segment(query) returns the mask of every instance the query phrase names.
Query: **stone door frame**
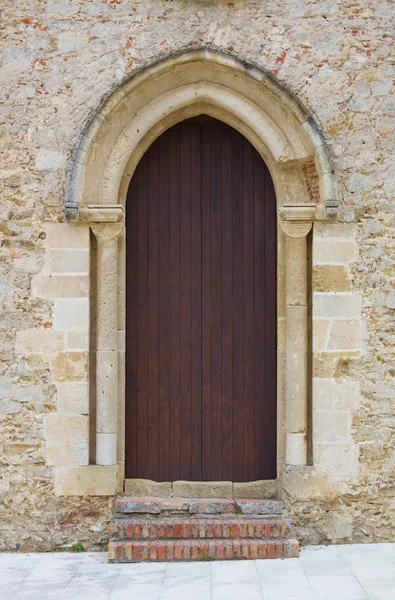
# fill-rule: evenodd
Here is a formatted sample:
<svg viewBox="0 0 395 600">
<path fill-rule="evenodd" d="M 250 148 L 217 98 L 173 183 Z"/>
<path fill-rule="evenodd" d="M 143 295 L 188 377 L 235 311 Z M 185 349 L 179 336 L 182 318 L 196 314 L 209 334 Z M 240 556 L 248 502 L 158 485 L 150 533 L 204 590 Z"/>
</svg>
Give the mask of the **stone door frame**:
<svg viewBox="0 0 395 600">
<path fill-rule="evenodd" d="M 90 464 L 68 469 L 55 467 L 55 489 L 57 494 L 82 494 L 111 495 L 124 489 L 124 394 L 125 276 L 124 211 L 128 185 L 138 162 L 151 143 L 167 128 L 184 119 L 204 113 L 227 123 L 245 136 L 257 149 L 271 172 L 276 192 L 279 230 L 278 267 L 278 468 L 280 480 L 287 467 L 303 468 L 308 466 L 309 419 L 308 414 L 309 374 L 308 245 L 307 238 L 315 220 L 324 221 L 336 217 L 338 207 L 336 183 L 327 146 L 314 120 L 289 91 L 284 88 L 268 73 L 229 54 L 208 48 L 198 48 L 167 57 L 144 68 L 114 91 L 94 116 L 83 133 L 75 149 L 68 176 L 66 217 L 77 225 L 89 227 L 96 240 L 95 263 L 91 262 L 96 281 L 96 309 L 92 314 L 96 333 L 94 382 L 90 385 L 95 394 L 95 451 Z"/>
</svg>

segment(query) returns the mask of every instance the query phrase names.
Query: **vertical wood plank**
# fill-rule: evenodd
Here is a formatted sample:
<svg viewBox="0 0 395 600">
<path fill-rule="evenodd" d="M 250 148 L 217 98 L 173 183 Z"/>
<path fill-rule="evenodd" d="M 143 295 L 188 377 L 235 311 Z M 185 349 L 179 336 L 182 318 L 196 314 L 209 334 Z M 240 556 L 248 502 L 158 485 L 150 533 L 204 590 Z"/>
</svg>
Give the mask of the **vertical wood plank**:
<svg viewBox="0 0 395 600">
<path fill-rule="evenodd" d="M 192 410 L 191 419 L 192 425 L 191 438 L 191 479 L 199 481 L 202 477 L 202 247 L 201 243 L 202 229 L 202 175 L 201 162 L 202 158 L 201 125 L 194 125 L 191 129 L 191 287 L 191 394 Z"/>
<path fill-rule="evenodd" d="M 221 141 L 222 129 L 221 125 L 211 125 L 211 132 L 211 395 L 212 435 L 211 447 L 212 451 L 211 460 L 211 472 L 214 480 L 220 480 L 222 476 L 222 379 L 221 371 L 222 363 L 222 345 L 221 341 L 222 335 L 222 282 L 221 278 L 222 272 L 222 224 L 221 220 L 222 214 L 221 157 Z"/>
<path fill-rule="evenodd" d="M 138 264 L 137 268 L 138 272 L 138 334 L 137 338 L 138 348 L 137 387 L 137 476 L 142 477 L 148 474 L 148 437 L 147 433 L 148 417 L 148 404 L 147 400 L 148 384 L 148 270 L 148 174 L 149 155 L 145 155 L 139 165 L 138 184 Z"/>
<path fill-rule="evenodd" d="M 244 481 L 244 398 L 243 345 L 242 341 L 244 328 L 243 319 L 243 243 L 242 180 L 241 176 L 242 152 L 239 134 L 232 130 L 232 147 L 231 168 L 232 190 L 232 235 L 233 245 L 232 252 L 233 274 L 233 292 L 232 315 L 233 322 L 232 333 L 233 355 L 232 375 L 233 389 L 233 454 L 234 458 L 233 481 Z"/>
<path fill-rule="evenodd" d="M 254 275 L 254 174 L 253 166 L 255 150 L 246 139 L 241 136 L 240 143 L 242 147 L 243 227 L 243 358 L 243 375 L 244 435 L 244 477 L 247 482 L 255 479 L 255 437 L 261 433 L 255 427 L 255 402 L 261 402 L 262 398 L 256 398 L 254 389 L 255 337 L 255 323 L 254 306 L 255 302 Z"/>
<path fill-rule="evenodd" d="M 180 333 L 180 319 L 181 301 L 180 294 L 181 272 L 180 239 L 180 129 L 174 128 L 169 131 L 170 139 L 170 425 L 171 429 L 170 444 L 170 481 L 180 479 L 181 471 L 181 453 L 180 390 L 180 346 L 181 342 Z"/>
<path fill-rule="evenodd" d="M 181 479 L 189 480 L 191 476 L 191 455 L 192 451 L 191 428 L 191 305 L 191 130 L 191 126 L 180 126 L 180 246 L 181 250 L 180 257 L 181 265 L 180 278 L 180 363 L 180 417 L 181 439 L 181 454 L 180 459 Z"/>
<path fill-rule="evenodd" d="M 170 442 L 171 434 L 169 405 L 170 399 L 170 383 L 169 379 L 170 367 L 170 264 L 170 232 L 169 213 L 170 191 L 170 153 L 169 134 L 159 137 L 159 237 L 160 241 L 159 258 L 159 292 L 160 296 L 159 321 L 159 405 L 158 409 L 159 421 L 159 481 L 170 481 Z"/>
<path fill-rule="evenodd" d="M 202 479 L 208 481 L 212 480 L 211 460 L 212 452 L 212 426 L 211 403 L 211 142 L 210 127 L 202 127 L 202 232 L 201 236 L 202 242 Z"/>
<path fill-rule="evenodd" d="M 125 439 L 125 467 L 126 477 L 136 477 L 137 469 L 137 441 L 138 437 L 137 420 L 137 373 L 138 333 L 138 259 L 138 175 L 133 177 L 128 192 L 126 210 L 126 231 L 127 273 L 132 273 L 132 277 L 126 276 L 126 347 L 125 392 L 126 396 L 125 411 L 126 434 Z"/>
<path fill-rule="evenodd" d="M 222 231 L 222 256 L 221 275 L 222 289 L 221 300 L 222 304 L 221 327 L 221 344 L 222 366 L 221 372 L 222 400 L 221 422 L 222 436 L 222 479 L 232 481 L 234 460 L 233 451 L 233 442 L 232 367 L 233 354 L 232 349 L 232 327 L 233 323 L 232 306 L 233 284 L 232 251 L 232 182 L 229 176 L 231 165 L 232 129 L 226 126 L 222 128 L 221 143 L 221 159 L 222 205 L 221 209 Z"/>
</svg>

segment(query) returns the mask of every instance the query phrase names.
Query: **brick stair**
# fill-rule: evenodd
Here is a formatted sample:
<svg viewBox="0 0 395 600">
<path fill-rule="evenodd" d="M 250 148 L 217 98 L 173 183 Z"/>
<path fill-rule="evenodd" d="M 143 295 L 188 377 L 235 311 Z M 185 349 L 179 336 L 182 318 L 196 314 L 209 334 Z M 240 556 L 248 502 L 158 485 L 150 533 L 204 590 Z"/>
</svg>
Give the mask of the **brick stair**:
<svg viewBox="0 0 395 600">
<path fill-rule="evenodd" d="M 297 557 L 299 553 L 299 544 L 295 537 L 295 522 L 282 516 L 282 502 L 275 500 L 231 500 L 227 499 L 139 498 L 120 496 L 115 501 L 116 518 L 108 524 L 110 537 L 108 553 L 109 562 L 173 561 L 244 559 Z"/>
</svg>

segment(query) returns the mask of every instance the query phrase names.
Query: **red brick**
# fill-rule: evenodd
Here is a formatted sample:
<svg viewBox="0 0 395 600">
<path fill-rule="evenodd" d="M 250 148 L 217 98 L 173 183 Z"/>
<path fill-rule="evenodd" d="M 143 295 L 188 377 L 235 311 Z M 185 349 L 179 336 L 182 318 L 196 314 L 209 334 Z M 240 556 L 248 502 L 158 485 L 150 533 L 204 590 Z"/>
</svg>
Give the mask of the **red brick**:
<svg viewBox="0 0 395 600">
<path fill-rule="evenodd" d="M 166 559 L 166 542 L 160 542 L 159 541 L 157 550 L 158 560 L 161 561 L 165 561 Z"/>
<path fill-rule="evenodd" d="M 258 544 L 258 554 L 260 559 L 266 559 L 267 557 L 267 543 L 262 541 L 261 540 Z"/>
<path fill-rule="evenodd" d="M 167 559 L 168 561 L 172 561 L 174 558 L 174 542 L 170 542 L 172 541 L 166 543 L 167 545 Z"/>
<path fill-rule="evenodd" d="M 158 526 L 156 522 L 152 522 L 151 524 L 150 531 L 150 538 L 153 539 L 157 537 L 157 534 Z"/>
<path fill-rule="evenodd" d="M 239 529 L 239 534 L 240 538 L 243 538 L 247 537 L 247 527 L 246 523 L 242 522 L 240 522 Z"/>
<path fill-rule="evenodd" d="M 247 541 L 242 541 L 241 544 L 241 554 L 244 558 L 248 559 L 249 557 L 249 545 Z"/>
<path fill-rule="evenodd" d="M 208 557 L 208 542 L 204 541 L 202 541 L 201 543 L 200 541 L 199 556 L 200 560 L 206 560 Z"/>
<path fill-rule="evenodd" d="M 231 540 L 225 542 L 225 553 L 226 559 L 230 559 L 229 560 L 233 558 L 233 545 Z"/>
<path fill-rule="evenodd" d="M 271 536 L 271 525 L 270 521 L 266 520 L 265 521 L 265 536 L 266 538 L 270 538 Z"/>
<path fill-rule="evenodd" d="M 174 559 L 176 560 L 180 560 L 182 559 L 183 549 L 182 542 L 175 542 L 174 546 Z"/>
<path fill-rule="evenodd" d="M 124 550 L 124 544 L 125 543 L 121 542 L 117 544 L 116 549 L 116 557 L 118 562 L 122 562 Z"/>
<path fill-rule="evenodd" d="M 222 532 L 223 538 L 229 538 L 230 534 L 230 526 L 228 523 L 224 523 L 222 526 Z"/>
<path fill-rule="evenodd" d="M 183 560 L 190 560 L 191 554 L 191 547 L 189 539 L 188 541 L 183 542 L 183 552 L 182 557 L 183 555 Z"/>
<path fill-rule="evenodd" d="M 216 555 L 217 559 L 222 560 L 225 558 L 225 546 L 223 542 L 221 541 L 219 542 L 217 542 L 217 553 Z"/>
<path fill-rule="evenodd" d="M 263 535 L 265 524 L 266 523 L 263 523 L 259 522 L 255 524 L 255 537 L 257 538 L 261 538 Z"/>
<path fill-rule="evenodd" d="M 115 524 L 116 523 L 110 522 L 108 526 L 108 533 L 111 538 L 115 533 L 117 528 Z"/>
<path fill-rule="evenodd" d="M 191 559 L 196 561 L 199 557 L 199 542 L 195 540 L 193 541 L 191 541 Z"/>
<path fill-rule="evenodd" d="M 134 537 L 134 532 L 135 526 L 133 522 L 129 522 L 126 526 L 125 537 L 130 539 Z"/>
<path fill-rule="evenodd" d="M 233 540 L 233 558 L 240 558 L 241 554 L 241 546 L 240 541 L 236 540 Z"/>
<path fill-rule="evenodd" d="M 157 558 L 157 542 L 153 541 L 151 541 L 150 544 L 150 559 L 152 560 L 156 560 Z"/>
<path fill-rule="evenodd" d="M 188 523 L 184 523 L 182 527 L 182 537 L 185 538 L 189 538 L 190 536 L 190 526 Z"/>
<path fill-rule="evenodd" d="M 283 544 L 280 542 L 275 542 L 275 557 L 278 558 L 282 558 L 283 552 Z"/>
<path fill-rule="evenodd" d="M 174 526 L 174 537 L 177 538 L 181 538 L 182 536 L 182 526 L 180 523 L 176 523 Z"/>
<path fill-rule="evenodd" d="M 273 559 L 271 558 L 275 558 L 276 547 L 275 542 L 271 542 L 271 541 L 267 543 L 268 551 L 268 558 Z"/>
<path fill-rule="evenodd" d="M 249 538 L 253 538 L 254 536 L 254 523 L 248 523 L 247 526 L 247 535 Z"/>
<path fill-rule="evenodd" d="M 192 538 L 197 538 L 198 536 L 198 526 L 197 521 L 193 520 L 190 523 L 190 534 Z"/>
<path fill-rule="evenodd" d="M 208 558 L 213 559 L 217 558 L 216 557 L 216 541 L 214 540 L 210 540 L 208 543 Z"/>
<path fill-rule="evenodd" d="M 258 557 L 258 545 L 255 541 L 251 543 L 250 548 L 250 558 L 253 559 L 257 559 Z"/>
<path fill-rule="evenodd" d="M 136 561 L 140 561 L 142 558 L 141 551 L 141 547 L 139 543 L 135 543 L 133 549 L 133 560 Z"/>
<path fill-rule="evenodd" d="M 157 533 L 157 537 L 160 538 L 164 538 L 165 536 L 165 526 L 162 524 L 161 523 L 158 527 Z"/>
<path fill-rule="evenodd" d="M 214 538 L 214 526 L 212 523 L 208 523 L 206 527 L 206 537 L 209 538 Z"/>
<path fill-rule="evenodd" d="M 167 524 L 165 534 L 167 538 L 172 538 L 173 536 L 173 526 L 169 524 Z"/>
<path fill-rule="evenodd" d="M 271 532 L 271 536 L 274 538 L 276 538 L 280 536 L 280 532 L 278 523 L 274 522 L 273 524 L 272 522 Z"/>
<path fill-rule="evenodd" d="M 147 561 L 149 558 L 149 543 L 147 542 L 143 542 L 141 545 L 141 560 L 143 561 Z"/>
<path fill-rule="evenodd" d="M 221 523 L 216 523 L 214 527 L 214 534 L 216 538 L 222 538 L 223 532 L 223 528 Z"/>
<path fill-rule="evenodd" d="M 232 538 L 236 538 L 239 537 L 239 530 L 238 523 L 234 521 L 233 521 L 231 525 L 231 536 Z"/>
</svg>

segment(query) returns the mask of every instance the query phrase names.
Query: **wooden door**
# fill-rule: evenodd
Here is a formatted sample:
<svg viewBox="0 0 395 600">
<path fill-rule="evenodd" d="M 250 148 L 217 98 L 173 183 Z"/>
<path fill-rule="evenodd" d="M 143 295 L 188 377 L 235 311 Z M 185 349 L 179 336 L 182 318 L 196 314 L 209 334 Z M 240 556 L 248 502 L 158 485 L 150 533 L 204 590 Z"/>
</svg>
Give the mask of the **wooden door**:
<svg viewBox="0 0 395 600">
<path fill-rule="evenodd" d="M 129 187 L 126 213 L 127 237 L 127 303 L 126 392 L 126 477 L 157 480 L 249 481 L 276 478 L 276 208 L 274 188 L 268 169 L 256 150 L 241 134 L 222 122 L 202 117 L 183 122 L 169 129 L 154 142 L 140 162 Z"/>
</svg>

